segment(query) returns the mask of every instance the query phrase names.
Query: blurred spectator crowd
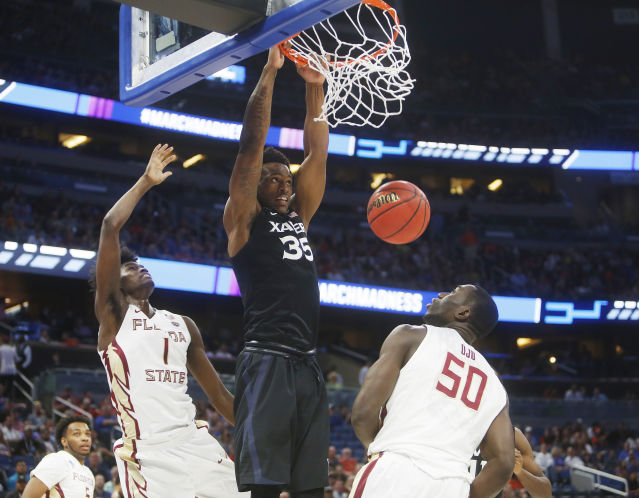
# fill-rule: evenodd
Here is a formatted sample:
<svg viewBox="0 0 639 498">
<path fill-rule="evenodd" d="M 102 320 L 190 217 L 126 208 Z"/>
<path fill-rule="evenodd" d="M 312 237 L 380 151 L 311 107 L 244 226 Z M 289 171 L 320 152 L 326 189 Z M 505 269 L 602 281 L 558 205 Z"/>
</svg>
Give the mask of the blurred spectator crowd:
<svg viewBox="0 0 639 498">
<path fill-rule="evenodd" d="M 10 393 L 5 392 L 8 388 L 0 382 L 0 497 L 19 497 L 30 477 L 29 473 L 46 454 L 59 450 L 55 437 L 55 425 L 49 409 L 47 411 L 39 400 L 31 403 L 11 401 L 17 398 Z M 112 449 L 114 440 L 120 437 L 118 422 L 109 397 L 100 395 L 87 391 L 80 393 L 73 392 L 70 387 L 66 387 L 58 396 L 76 408 L 72 408 L 62 402 L 55 401 L 55 410 L 66 415 L 79 414 L 86 417 L 88 413 L 93 419 L 91 451 L 85 462 L 96 477 L 96 487 L 94 498 L 122 498 L 122 494 Z M 196 405 L 196 418 L 208 422 L 209 431 L 220 443 L 229 455 L 233 456 L 232 439 L 232 426 L 215 412 L 207 402 L 199 401 Z"/>
<path fill-rule="evenodd" d="M 575 465 L 583 465 L 627 479 L 631 496 L 639 494 L 639 439 L 634 429 L 623 424 L 611 425 L 601 422 L 584 423 L 581 418 L 573 421 L 540 427 L 520 427 L 534 449 L 535 459 L 553 484 L 553 495 L 574 491 L 570 479 L 570 468 Z M 20 496 L 7 494 L 28 481 L 29 473 L 45 454 L 56 451 L 54 423 L 50 413 L 39 400 L 32 404 L 11 401 L 5 392 L 5 385 L 0 383 L 0 496 Z M 93 445 L 86 463 L 96 476 L 96 498 L 122 497 L 112 451 L 112 441 L 119 436 L 116 418 L 109 398 L 87 391 L 79 393 L 66 386 L 57 396 L 93 417 Z M 354 435 L 350 421 L 350 408 L 345 405 L 338 407 L 330 405 L 331 444 L 328 455 L 329 469 L 329 485 L 325 490 L 325 498 L 346 498 L 352 487 L 355 475 L 366 462 L 365 451 Z M 222 445 L 229 455 L 233 457 L 232 426 L 216 413 L 207 401 L 196 401 L 196 418 L 207 422 L 211 433 Z M 529 497 L 514 478 L 505 489 L 503 497 Z M 55 409 L 70 415 L 75 410 L 58 401 Z"/>
<path fill-rule="evenodd" d="M 493 294 L 567 299 L 610 298 L 634 297 L 639 291 L 639 251 L 616 244 L 583 245 L 528 245 L 487 237 L 480 223 L 454 215 L 434 214 L 426 234 L 412 245 L 393 246 L 376 239 L 358 215 L 323 215 L 319 212 L 310 241 L 315 245 L 317 267 L 320 278 L 366 284 L 439 291 L 450 289 L 462 282 L 479 282 Z M 143 256 L 148 257 L 230 266 L 220 210 L 185 207 L 178 200 L 149 195 L 140 204 L 122 233 L 122 241 Z M 0 182 L 0 240 L 92 249 L 96 248 L 105 207 L 73 201 L 62 192 L 50 192 L 36 199 L 22 193 L 21 188 Z M 604 226 L 599 234 L 593 231 L 593 240 L 605 241 L 611 236 Z"/>
</svg>

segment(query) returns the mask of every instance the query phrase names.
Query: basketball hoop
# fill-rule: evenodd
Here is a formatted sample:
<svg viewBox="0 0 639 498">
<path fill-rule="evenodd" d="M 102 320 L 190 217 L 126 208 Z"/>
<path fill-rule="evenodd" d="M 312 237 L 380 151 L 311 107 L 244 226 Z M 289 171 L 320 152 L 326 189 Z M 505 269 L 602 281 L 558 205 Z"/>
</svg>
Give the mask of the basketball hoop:
<svg viewBox="0 0 639 498">
<path fill-rule="evenodd" d="M 321 115 L 316 119 L 325 121 L 332 127 L 344 124 L 355 126 L 370 125 L 379 129 L 389 116 L 401 114 L 403 99 L 409 95 L 414 85 L 414 81 L 405 69 L 411 59 L 406 39 L 406 29 L 399 21 L 396 11 L 382 0 L 363 0 L 358 6 L 319 23 L 279 44 L 282 52 L 295 63 L 309 66 L 326 77 L 327 87 Z"/>
</svg>

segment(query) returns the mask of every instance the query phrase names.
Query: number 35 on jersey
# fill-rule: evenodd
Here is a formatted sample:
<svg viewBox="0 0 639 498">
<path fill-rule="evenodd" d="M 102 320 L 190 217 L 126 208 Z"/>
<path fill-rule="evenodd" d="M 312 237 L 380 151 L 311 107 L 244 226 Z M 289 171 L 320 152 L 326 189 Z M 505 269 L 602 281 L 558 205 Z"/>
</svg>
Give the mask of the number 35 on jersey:
<svg viewBox="0 0 639 498">
<path fill-rule="evenodd" d="M 296 223 L 286 222 L 282 223 L 270 221 L 271 227 L 270 233 L 281 233 L 294 232 L 295 235 L 285 235 L 279 238 L 283 245 L 284 249 L 282 258 L 290 260 L 298 260 L 304 257 L 309 261 L 313 261 L 314 257 L 306 236 L 298 237 L 297 235 L 305 235 L 304 223 Z"/>
</svg>

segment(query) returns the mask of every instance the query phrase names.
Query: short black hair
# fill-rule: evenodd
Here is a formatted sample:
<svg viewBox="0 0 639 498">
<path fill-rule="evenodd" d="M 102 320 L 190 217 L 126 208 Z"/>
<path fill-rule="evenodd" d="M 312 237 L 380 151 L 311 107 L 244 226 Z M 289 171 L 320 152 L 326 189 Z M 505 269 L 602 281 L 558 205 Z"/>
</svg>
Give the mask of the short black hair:
<svg viewBox="0 0 639 498">
<path fill-rule="evenodd" d="M 471 313 L 468 322 L 477 336 L 478 337 L 484 337 L 492 332 L 498 321 L 499 316 L 496 304 L 488 292 L 477 284 L 474 284 L 474 290 L 471 295 L 470 308 L 471 306 Z"/>
<path fill-rule="evenodd" d="M 271 163 L 276 163 L 285 164 L 290 170 L 290 161 L 288 157 L 283 153 L 279 150 L 273 147 L 267 147 L 263 153 L 263 159 L 262 164 Z"/>
<path fill-rule="evenodd" d="M 122 246 L 120 250 L 120 265 L 130 262 L 138 262 L 138 255 L 132 250 L 126 246 Z M 89 272 L 89 278 L 88 280 L 90 291 L 94 295 L 96 291 L 96 266 L 94 265 Z"/>
<path fill-rule="evenodd" d="M 85 423 L 91 430 L 91 425 L 90 421 L 86 418 L 82 416 L 78 415 L 72 415 L 61 419 L 56 426 L 56 440 L 59 446 L 62 447 L 61 439 L 66 436 L 67 429 L 70 424 L 77 422 Z"/>
</svg>

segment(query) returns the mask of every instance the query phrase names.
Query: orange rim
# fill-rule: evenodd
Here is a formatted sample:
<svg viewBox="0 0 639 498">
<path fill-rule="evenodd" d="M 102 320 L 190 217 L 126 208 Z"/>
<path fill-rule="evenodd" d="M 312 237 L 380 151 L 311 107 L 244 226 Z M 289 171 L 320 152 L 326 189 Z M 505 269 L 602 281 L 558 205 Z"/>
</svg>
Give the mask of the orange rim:
<svg viewBox="0 0 639 498">
<path fill-rule="evenodd" d="M 342 66 L 346 64 L 352 64 L 361 61 L 373 59 L 386 52 L 387 48 L 393 45 L 399 34 L 400 23 L 396 12 L 392 7 L 382 0 L 362 0 L 361 4 L 368 5 L 378 8 L 387 12 L 394 19 L 395 26 L 393 39 L 386 43 L 386 46 L 381 48 L 372 54 L 367 54 L 359 58 L 341 62 L 335 61 L 326 61 L 330 66 Z M 285 46 L 286 42 L 298 36 L 299 32 L 294 35 L 281 42 L 279 46 L 283 54 L 289 59 L 297 64 L 308 65 L 308 58 L 296 51 L 292 48 Z"/>
</svg>

